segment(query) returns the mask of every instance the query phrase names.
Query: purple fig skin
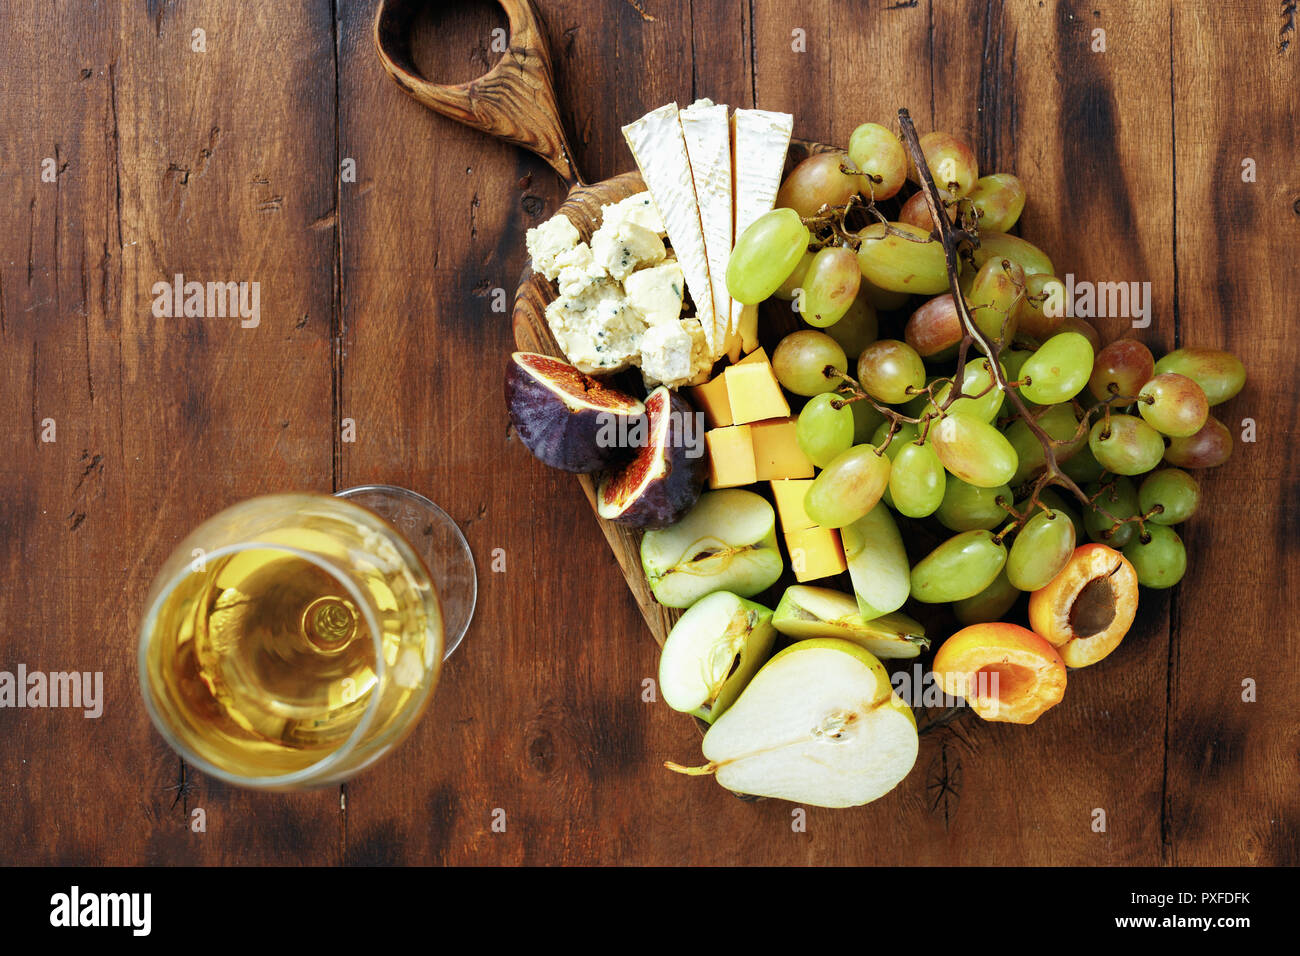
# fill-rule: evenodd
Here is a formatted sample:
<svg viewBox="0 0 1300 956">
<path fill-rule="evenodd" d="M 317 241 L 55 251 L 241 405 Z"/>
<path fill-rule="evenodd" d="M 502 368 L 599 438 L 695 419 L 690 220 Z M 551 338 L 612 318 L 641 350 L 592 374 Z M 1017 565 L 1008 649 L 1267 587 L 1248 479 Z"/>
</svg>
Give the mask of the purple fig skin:
<svg viewBox="0 0 1300 956">
<path fill-rule="evenodd" d="M 703 453 L 702 426 L 698 426 L 694 409 L 685 399 L 661 385 L 646 400 L 647 412 L 650 416 L 649 442 L 623 470 L 604 479 L 597 490 L 598 512 L 602 518 L 635 528 L 647 530 L 664 528 L 676 523 L 697 503 L 708 474 L 707 456 Z M 634 496 L 630 500 L 622 501 L 613 498 L 628 481 L 635 481 L 636 474 L 641 476 L 635 487 L 623 489 Z M 686 441 L 685 427 L 700 428 L 699 441 L 693 443 Z M 667 428 L 656 427 L 663 414 L 668 414 Z M 655 412 L 665 401 L 667 408 L 662 412 Z"/>
<path fill-rule="evenodd" d="M 600 408 L 566 402 L 560 391 L 547 385 L 538 371 L 524 366 L 513 355 L 505 375 L 505 396 L 511 423 L 524 446 L 546 465 L 571 473 L 589 473 L 613 467 L 627 458 L 627 450 L 618 444 L 601 441 L 611 428 L 623 427 L 614 434 L 626 434 L 645 427 L 637 421 L 645 417 L 642 403 L 611 389 L 603 388 L 603 394 L 623 400 L 623 404 Z M 557 359 L 551 359 L 557 374 L 579 376 L 584 380 L 588 377 Z M 622 424 L 615 421 L 620 415 L 627 419 Z"/>
</svg>

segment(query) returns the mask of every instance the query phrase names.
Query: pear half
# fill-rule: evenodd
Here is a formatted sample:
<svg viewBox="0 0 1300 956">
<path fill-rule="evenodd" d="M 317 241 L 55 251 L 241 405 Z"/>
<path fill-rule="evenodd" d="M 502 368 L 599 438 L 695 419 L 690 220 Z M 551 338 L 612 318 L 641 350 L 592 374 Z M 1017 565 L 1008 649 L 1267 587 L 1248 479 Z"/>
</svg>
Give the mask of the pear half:
<svg viewBox="0 0 1300 956">
<path fill-rule="evenodd" d="M 771 610 L 730 592 L 721 591 L 706 596 L 691 606 L 674 625 L 665 642 L 661 654 L 659 672 L 660 689 L 666 703 L 675 710 L 691 713 L 711 723 L 731 705 L 769 656 L 775 639 Z"/>
<path fill-rule="evenodd" d="M 852 596 L 828 588 L 794 584 L 786 589 L 775 611 L 772 621 L 775 628 L 784 635 L 798 639 L 836 637 L 858 644 L 877 657 L 884 659 L 903 659 L 916 657 L 930 644 L 923 625 L 901 612 L 885 614 L 870 620 L 863 620 L 857 600 Z"/>
<path fill-rule="evenodd" d="M 845 640 L 830 638 L 801 641 L 778 653 L 759 670 L 740 697 L 712 726 L 702 742 L 707 765 L 688 769 L 669 762 L 667 768 L 692 775 L 714 774 L 719 784 L 735 792 L 830 808 L 857 806 L 871 802 L 892 790 L 913 769 L 920 741 L 911 709 L 894 693 L 884 666 L 864 648 Z"/>
</svg>

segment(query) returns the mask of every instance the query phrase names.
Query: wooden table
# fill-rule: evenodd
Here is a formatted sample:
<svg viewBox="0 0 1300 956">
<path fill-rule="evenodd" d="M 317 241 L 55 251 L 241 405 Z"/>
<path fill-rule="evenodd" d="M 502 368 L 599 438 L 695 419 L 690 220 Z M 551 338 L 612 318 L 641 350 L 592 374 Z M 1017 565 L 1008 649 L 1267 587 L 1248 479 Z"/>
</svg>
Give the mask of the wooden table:
<svg viewBox="0 0 1300 956">
<path fill-rule="evenodd" d="M 385 77 L 371 45 L 372 2 L 83 4 L 11 0 L 0 36 L 0 403 L 4 420 L 0 475 L 0 668 L 103 671 L 107 701 L 97 721 L 66 710 L 0 710 L 0 863 L 1283 864 L 1300 859 L 1296 591 L 1299 586 L 1296 447 L 1300 210 L 1296 16 L 1281 3 L 797 0 L 542 0 L 567 127 L 581 170 L 597 179 L 631 167 L 618 126 L 667 101 L 698 97 L 794 112 L 798 137 L 843 144 L 855 125 L 909 106 L 920 128 L 946 128 L 976 141 L 982 170 L 1014 170 L 1031 190 L 1021 229 L 1080 279 L 1151 282 L 1154 321 L 1136 335 L 1160 349 L 1191 343 L 1235 349 L 1251 371 L 1247 390 L 1222 411 L 1237 436 L 1252 418 L 1259 440 L 1237 445 L 1230 465 L 1205 477 L 1205 510 L 1184 528 L 1192 568 L 1172 593 L 1144 592 L 1140 623 L 1105 665 L 1073 674 L 1065 701 L 1031 729 L 966 719 L 925 737 L 915 772 L 886 799 L 854 811 L 809 810 L 801 833 L 788 803 L 743 803 L 709 782 L 668 775 L 661 763 L 699 755 L 692 723 L 641 694 L 658 656 L 575 482 L 535 462 L 509 434 L 499 378 L 511 344 L 508 305 L 526 260 L 522 233 L 552 213 L 564 191 L 542 161 L 424 111 Z M 135 633 L 145 592 L 164 557 L 200 521 L 241 498 L 284 489 L 332 490 L 369 482 L 405 484 L 438 500 L 462 525 L 480 561 L 479 612 L 421 725 L 399 752 L 342 788 L 297 795 L 253 794 L 214 784 L 186 768 L 149 725 L 136 689 Z M 428 76 L 465 81 L 491 63 L 498 10 L 471 3 L 469 13 L 432 15 L 416 39 Z M 260 321 L 152 316 L 154 282 L 186 279 L 260 282 Z M 1108 339 L 1127 331 L 1126 319 L 1098 321 Z"/>
</svg>

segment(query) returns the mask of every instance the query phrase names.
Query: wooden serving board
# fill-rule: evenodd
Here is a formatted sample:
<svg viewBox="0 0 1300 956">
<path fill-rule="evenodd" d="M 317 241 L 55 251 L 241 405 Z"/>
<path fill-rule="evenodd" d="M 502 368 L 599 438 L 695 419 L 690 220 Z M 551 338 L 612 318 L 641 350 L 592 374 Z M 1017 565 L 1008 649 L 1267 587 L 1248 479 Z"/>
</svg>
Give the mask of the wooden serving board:
<svg viewBox="0 0 1300 956">
<path fill-rule="evenodd" d="M 655 599 L 645 578 L 640 559 L 641 531 L 599 517 L 597 511 L 596 487 L 598 476 L 578 474 L 577 479 L 593 510 L 593 514 L 618 562 L 631 592 L 655 640 L 661 645 L 683 611 L 663 606 Z M 532 273 L 523 280 L 516 293 L 512 318 L 515 342 L 518 349 L 565 358 L 549 329 L 545 316 L 545 308 L 557 295 L 554 284 L 539 273 Z M 574 186 L 558 211 L 571 219 L 584 241 L 588 241 L 599 224 L 601 206 L 618 201 L 645 189 L 640 173 L 630 172 L 594 184 Z M 787 157 L 787 167 L 827 147 L 802 141 L 793 141 Z"/>
<path fill-rule="evenodd" d="M 596 512 L 596 475 L 576 475 L 577 479 L 593 510 L 593 515 L 599 524 L 646 622 L 657 643 L 662 644 L 682 611 L 663 606 L 655 600 L 642 570 L 639 554 L 641 531 L 601 518 Z M 544 313 L 547 305 L 557 296 L 554 285 L 541 274 L 533 273 L 520 284 L 516 294 L 512 316 L 515 342 L 518 349 L 565 358 L 549 329 Z M 644 190 L 645 186 L 639 173 L 631 172 L 591 185 L 574 187 L 558 211 L 569 217 L 585 241 L 589 241 L 599 222 L 601 205 L 612 203 Z"/>
<path fill-rule="evenodd" d="M 558 111 L 549 53 L 538 16 L 528 0 L 499 0 L 510 21 L 510 51 L 491 71 L 471 82 L 453 85 L 433 84 L 417 72 L 409 48 L 410 22 L 420 6 L 418 0 L 381 0 L 375 19 L 375 41 L 382 65 L 403 91 L 437 113 L 533 151 L 546 160 L 571 188 L 559 211 L 567 215 L 587 242 L 599 223 L 601 207 L 646 189 L 639 172 L 626 173 L 592 184 L 584 183 L 571 156 Z M 682 611 L 664 607 L 654 599 L 640 565 L 640 531 L 600 518 L 596 511 L 596 476 L 576 476 L 655 641 L 662 645 Z M 516 348 L 564 358 L 545 320 L 545 307 L 557 295 L 554 284 L 534 272 L 523 279 L 516 293 L 512 316 Z M 788 166 L 829 147 L 797 140 L 792 143 L 787 160 Z"/>
</svg>

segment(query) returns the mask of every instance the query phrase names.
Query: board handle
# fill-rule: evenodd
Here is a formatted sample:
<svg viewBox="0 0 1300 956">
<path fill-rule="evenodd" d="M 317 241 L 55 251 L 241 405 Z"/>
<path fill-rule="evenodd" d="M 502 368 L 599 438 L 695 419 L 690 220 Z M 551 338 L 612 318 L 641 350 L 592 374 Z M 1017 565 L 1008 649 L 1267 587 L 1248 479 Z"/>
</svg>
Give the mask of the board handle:
<svg viewBox="0 0 1300 956">
<path fill-rule="evenodd" d="M 554 87 L 552 66 L 541 21 L 529 0 L 497 0 L 508 16 L 509 34 L 507 49 L 498 63 L 486 74 L 464 84 L 438 85 L 421 76 L 412 59 L 409 30 L 414 16 L 429 0 L 381 0 L 375 17 L 374 38 L 381 63 L 397 85 L 423 105 L 451 119 L 527 149 L 542 157 L 569 186 L 585 185 L 573 160 L 560 118 Z"/>
</svg>

